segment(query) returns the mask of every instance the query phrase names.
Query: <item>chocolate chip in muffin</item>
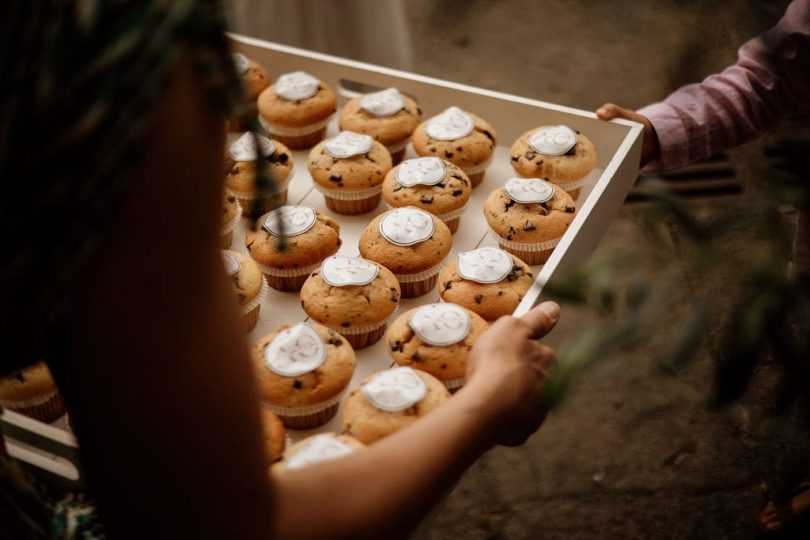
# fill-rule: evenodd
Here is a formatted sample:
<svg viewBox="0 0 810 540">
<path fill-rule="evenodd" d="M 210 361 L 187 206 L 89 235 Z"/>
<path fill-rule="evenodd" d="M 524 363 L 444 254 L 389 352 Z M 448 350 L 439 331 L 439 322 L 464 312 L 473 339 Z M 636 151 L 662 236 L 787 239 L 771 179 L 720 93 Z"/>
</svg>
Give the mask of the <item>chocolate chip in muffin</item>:
<svg viewBox="0 0 810 540">
<path fill-rule="evenodd" d="M 331 182 L 340 183 L 342 180 L 342 176 L 340 175 L 330 175 L 329 179 Z"/>
<path fill-rule="evenodd" d="M 446 281 L 443 285 L 445 291 L 451 289 L 452 287 L 452 281 Z"/>
<path fill-rule="evenodd" d="M 411 356 L 411 359 L 416 362 L 418 362 L 422 361 L 422 357 L 421 356 L 418 352 L 414 352 Z"/>
<path fill-rule="evenodd" d="M 457 197 L 462 195 L 463 194 L 463 190 L 459 189 L 455 189 L 452 193 L 452 196 Z"/>
<path fill-rule="evenodd" d="M 390 296 L 390 300 L 395 303 L 398 302 L 400 294 L 399 293 L 395 288 L 391 288 L 390 291 L 391 291 Z"/>
<path fill-rule="evenodd" d="M 431 195 L 424 195 L 420 197 L 420 201 L 424 204 L 432 204 L 434 197 Z"/>
<path fill-rule="evenodd" d="M 536 230 L 536 225 L 530 221 L 527 220 L 523 226 L 523 230 L 527 232 Z"/>
<path fill-rule="evenodd" d="M 457 148 L 456 146 L 456 151 L 461 152 L 463 151 L 463 147 L 459 146 Z"/>
<path fill-rule="evenodd" d="M 295 389 L 299 389 L 303 388 L 303 383 L 299 379 L 295 379 L 293 382 L 293 386 Z"/>
<path fill-rule="evenodd" d="M 574 213 L 575 211 L 575 207 L 566 207 L 565 210 L 566 213 Z"/>
<path fill-rule="evenodd" d="M 515 205 L 516 204 L 514 200 L 510 199 L 505 203 L 505 211 L 509 211 L 511 207 Z"/>
<path fill-rule="evenodd" d="M 523 270 L 520 266 L 514 265 L 512 269 L 506 278 L 508 282 L 514 281 L 524 274 Z"/>
<path fill-rule="evenodd" d="M 527 150 L 524 155 L 526 159 L 530 161 L 534 159 L 536 157 L 536 153 L 530 150 Z"/>
<path fill-rule="evenodd" d="M 476 304 L 481 304 L 483 300 L 483 295 L 479 294 L 474 296 L 474 300 Z"/>
<path fill-rule="evenodd" d="M 347 328 L 351 326 L 351 323 L 347 322 L 343 322 L 340 327 Z"/>
<path fill-rule="evenodd" d="M 404 347 L 403 343 L 399 340 L 397 340 L 392 343 L 388 344 L 393 352 L 403 352 L 404 348 Z"/>
<path fill-rule="evenodd" d="M 449 151 L 445 151 L 444 153 L 446 158 L 449 159 L 451 159 L 452 158 L 454 154 L 453 153 Z"/>
<path fill-rule="evenodd" d="M 576 153 L 576 144 L 564 155 L 569 156 L 574 156 Z"/>
<path fill-rule="evenodd" d="M 511 156 L 511 161 L 516 162 L 519 160 L 519 156 Z"/>
<path fill-rule="evenodd" d="M 239 173 L 239 168 L 238 166 L 234 166 L 229 173 L 229 175 L 235 175 Z"/>
<path fill-rule="evenodd" d="M 430 152 L 435 153 L 437 152 L 437 148 L 435 147 L 431 147 L 430 150 Z"/>
</svg>

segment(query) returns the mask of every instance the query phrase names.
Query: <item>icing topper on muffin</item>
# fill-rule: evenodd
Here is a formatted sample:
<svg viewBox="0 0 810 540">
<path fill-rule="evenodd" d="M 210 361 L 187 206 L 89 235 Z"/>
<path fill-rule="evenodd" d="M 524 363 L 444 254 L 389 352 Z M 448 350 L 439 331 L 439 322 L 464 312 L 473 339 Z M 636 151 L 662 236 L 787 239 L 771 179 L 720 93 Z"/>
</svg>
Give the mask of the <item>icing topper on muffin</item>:
<svg viewBox="0 0 810 540">
<path fill-rule="evenodd" d="M 264 220 L 263 227 L 266 231 L 275 236 L 296 236 L 304 233 L 311 229 L 316 223 L 316 213 L 314 209 L 307 206 L 285 205 L 270 212 Z"/>
<path fill-rule="evenodd" d="M 530 135 L 528 142 L 529 146 L 535 151 L 542 154 L 550 156 L 555 156 L 564 155 L 574 147 L 577 141 L 577 137 L 576 132 L 569 127 L 564 125 L 558 125 L 539 129 Z"/>
<path fill-rule="evenodd" d="M 509 198 L 518 203 L 529 204 L 543 203 L 549 201 L 554 195 L 555 189 L 552 184 L 544 180 L 535 178 L 531 179 L 519 178 L 511 178 L 502 188 Z"/>
<path fill-rule="evenodd" d="M 457 343 L 465 339 L 470 332 L 471 322 L 469 315 L 463 308 L 454 304 L 444 303 L 435 303 L 420 307 L 413 313 L 408 321 L 410 327 L 423 342 L 436 346 L 445 346 Z"/>
<path fill-rule="evenodd" d="M 235 161 L 253 161 L 257 159 L 256 144 L 256 139 L 258 139 L 259 146 L 263 157 L 267 157 L 273 154 L 276 149 L 276 145 L 268 138 L 258 134 L 254 138 L 254 134 L 250 132 L 246 132 L 230 145 L 229 144 L 228 150 L 230 157 Z"/>
<path fill-rule="evenodd" d="M 466 280 L 487 284 L 498 283 L 508 276 L 513 266 L 513 260 L 507 252 L 493 247 L 484 247 L 475 250 L 459 253 L 457 257 L 457 270 L 460 276 Z"/>
<path fill-rule="evenodd" d="M 281 75 L 273 86 L 273 92 L 280 97 L 288 101 L 298 101 L 312 97 L 318 92 L 320 85 L 320 81 L 311 75 L 303 71 L 298 71 Z"/>
<path fill-rule="evenodd" d="M 423 400 L 427 394 L 427 386 L 419 375 L 411 367 L 397 367 L 380 372 L 373 376 L 362 388 L 363 394 L 373 406 L 384 411 L 395 412 L 404 410 Z"/>
<path fill-rule="evenodd" d="M 336 158 L 347 158 L 352 156 L 364 154 L 370 151 L 373 146 L 373 140 L 371 136 L 357 133 L 350 131 L 342 131 L 335 137 L 331 139 L 324 144 L 324 149 L 326 153 Z"/>
<path fill-rule="evenodd" d="M 250 66 L 250 61 L 244 54 L 236 52 L 237 53 L 232 53 L 232 60 L 236 74 L 240 76 L 245 74 L 249 70 Z"/>
<path fill-rule="evenodd" d="M 302 443 L 301 447 L 285 461 L 285 468 L 289 470 L 297 470 L 313 464 L 340 458 L 350 454 L 355 450 L 352 447 L 337 438 L 332 434 L 325 433 L 313 436 Z"/>
<path fill-rule="evenodd" d="M 386 117 L 394 115 L 404 108 L 405 103 L 400 92 L 395 88 L 389 88 L 384 90 L 364 95 L 359 102 L 361 108 L 373 116 L 378 117 Z"/>
<path fill-rule="evenodd" d="M 335 255 L 324 260 L 321 266 L 321 275 L 324 281 L 329 285 L 337 287 L 353 285 L 361 286 L 371 283 L 377 276 L 379 272 L 379 266 L 357 257 L 351 257 Z"/>
<path fill-rule="evenodd" d="M 232 254 L 226 251 L 222 251 L 222 256 L 223 262 L 227 276 L 231 277 L 240 271 L 241 267 L 239 260 Z"/>
<path fill-rule="evenodd" d="M 280 375 L 288 377 L 294 377 L 313 371 L 322 365 L 326 358 L 326 351 L 324 343 L 320 335 L 308 323 L 299 323 L 280 332 L 265 349 L 265 362 L 268 368 Z"/>
<path fill-rule="evenodd" d="M 387 240 L 396 245 L 403 246 L 410 246 L 425 241 L 433 235 L 435 226 L 431 215 L 425 211 L 412 207 L 404 207 L 390 211 L 380 222 L 380 232 Z"/>
<path fill-rule="evenodd" d="M 474 121 L 472 117 L 460 108 L 455 106 L 451 106 L 438 115 L 430 119 L 425 128 L 428 135 L 434 139 L 441 140 L 455 140 L 469 135 L 474 130 Z"/>
<path fill-rule="evenodd" d="M 434 186 L 442 181 L 446 175 L 446 168 L 444 163 L 441 159 L 434 157 L 423 157 L 421 158 L 409 159 L 402 162 L 397 169 L 396 175 L 396 179 L 398 183 L 406 187 L 412 187 L 418 185 Z"/>
</svg>

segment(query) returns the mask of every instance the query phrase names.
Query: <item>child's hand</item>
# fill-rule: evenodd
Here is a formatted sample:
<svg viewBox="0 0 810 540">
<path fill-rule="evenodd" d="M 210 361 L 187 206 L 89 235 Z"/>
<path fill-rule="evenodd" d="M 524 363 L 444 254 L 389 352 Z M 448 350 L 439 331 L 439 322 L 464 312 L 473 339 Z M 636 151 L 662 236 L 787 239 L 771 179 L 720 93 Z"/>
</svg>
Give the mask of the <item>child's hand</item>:
<svg viewBox="0 0 810 540">
<path fill-rule="evenodd" d="M 490 431 L 492 442 L 512 446 L 522 444 L 528 436 L 538 429 L 545 417 L 546 411 L 542 401 L 542 391 L 548 380 L 554 359 L 554 350 L 537 341 L 553 328 L 559 317 L 559 306 L 553 302 L 544 302 L 519 318 L 508 316 L 501 317 L 478 340 L 473 349 L 467 372 L 467 385 L 458 393 L 465 392 L 479 401 L 479 408 L 482 412 L 482 426 L 487 426 Z"/>
<path fill-rule="evenodd" d="M 621 118 L 641 123 L 644 127 L 644 132 L 640 165 L 643 166 L 650 161 L 657 158 L 660 152 L 660 148 L 658 138 L 654 128 L 648 118 L 631 110 L 623 108 L 611 103 L 606 103 L 596 110 L 596 114 L 599 119 L 606 121 L 616 118 Z"/>
</svg>

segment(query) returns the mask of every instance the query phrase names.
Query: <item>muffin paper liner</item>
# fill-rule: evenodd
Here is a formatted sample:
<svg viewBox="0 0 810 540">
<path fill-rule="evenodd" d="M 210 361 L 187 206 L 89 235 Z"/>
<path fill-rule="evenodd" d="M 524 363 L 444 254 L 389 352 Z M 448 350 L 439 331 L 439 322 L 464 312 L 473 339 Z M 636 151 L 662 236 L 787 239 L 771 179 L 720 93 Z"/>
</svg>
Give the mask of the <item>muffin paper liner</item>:
<svg viewBox="0 0 810 540">
<path fill-rule="evenodd" d="M 465 384 L 466 379 L 463 376 L 462 378 L 450 379 L 441 381 L 445 386 L 448 390 L 453 391 L 457 390 Z"/>
<path fill-rule="evenodd" d="M 412 138 L 408 137 L 401 142 L 389 145 L 386 145 L 387 150 L 388 148 L 389 153 L 393 154 L 401 151 L 405 149 L 409 143 Z"/>
<path fill-rule="evenodd" d="M 246 331 L 252 330 L 257 324 L 260 311 L 260 306 L 266 297 L 269 291 L 269 285 L 265 279 L 262 279 L 262 284 L 258 293 L 257 296 L 242 308 L 242 318 L 244 327 Z"/>
<path fill-rule="evenodd" d="M 561 190 L 568 192 L 576 190 L 581 188 L 584 184 L 587 177 L 588 176 L 576 181 L 563 184 L 556 184 Z"/>
<path fill-rule="evenodd" d="M 445 222 L 455 219 L 459 218 L 466 212 L 468 204 L 466 204 L 460 208 L 456 210 L 441 214 L 437 215 L 438 218 Z"/>
<path fill-rule="evenodd" d="M 307 406 L 295 407 L 288 407 L 278 406 L 265 402 L 264 403 L 268 409 L 277 414 L 287 428 L 292 429 L 310 429 L 325 424 L 334 417 L 337 412 L 341 398 L 345 392 L 345 389 L 333 397 L 321 403 Z"/>
<path fill-rule="evenodd" d="M 347 201 L 365 200 L 375 196 L 381 194 L 382 190 L 382 185 L 376 186 L 361 190 L 335 189 L 325 187 L 313 182 L 314 187 L 325 196 L 336 200 Z"/>
<path fill-rule="evenodd" d="M 3 406 L 11 409 L 16 408 L 22 408 L 38 406 L 44 404 L 58 394 L 58 389 L 54 388 L 53 390 L 45 394 L 37 396 L 33 398 L 25 400 L 4 400 L 0 402 Z"/>
<path fill-rule="evenodd" d="M 561 239 L 561 237 L 546 242 L 534 243 L 523 243 L 511 241 L 503 238 L 491 228 L 489 228 L 491 235 L 502 245 L 515 250 L 531 252 L 534 251 L 540 251 L 552 249 L 558 245 Z"/>
<path fill-rule="evenodd" d="M 296 127 L 296 128 L 281 126 L 266 121 L 263 117 L 259 116 L 259 121 L 262 127 L 271 135 L 278 135 L 288 137 L 296 137 L 310 134 L 326 127 L 331 121 L 335 113 L 332 113 L 324 120 L 301 127 Z"/>
<path fill-rule="evenodd" d="M 251 201 L 257 199 L 259 196 L 257 192 L 247 192 L 230 189 L 238 199 L 243 199 Z M 278 184 L 277 192 L 280 193 L 287 190 L 290 182 L 292 178 L 293 174 L 291 168 L 290 174 L 284 182 Z M 239 213 L 240 217 L 244 213 L 244 209 L 240 208 Z M 241 200 L 240 205 L 241 207 Z"/>
<path fill-rule="evenodd" d="M 61 394 L 60 395 L 57 388 L 52 391 L 42 396 L 27 400 L 13 401 L 4 401 L 0 402 L 3 407 L 18 413 L 35 419 L 45 423 L 50 423 L 65 414 L 65 406 Z"/>
<path fill-rule="evenodd" d="M 278 269 L 263 265 L 257 262 L 256 263 L 264 274 L 275 277 L 298 277 L 312 272 L 320 267 L 322 260 L 313 264 L 303 267 L 288 269 Z"/>
<path fill-rule="evenodd" d="M 492 162 L 493 158 L 491 155 L 485 162 L 479 165 L 473 167 L 463 168 L 462 169 L 467 176 L 482 173 L 487 169 Z"/>
<path fill-rule="evenodd" d="M 328 326 L 328 328 L 337 332 L 342 335 L 347 334 L 355 335 L 374 331 L 387 324 L 388 318 L 388 317 L 379 322 L 374 324 L 364 325 L 353 325 L 347 328 L 336 326 Z"/>
<path fill-rule="evenodd" d="M 418 273 L 394 274 L 400 283 L 412 283 L 417 282 L 436 276 L 443 270 L 447 263 L 446 259 L 441 261 L 436 265 L 427 270 Z"/>
</svg>

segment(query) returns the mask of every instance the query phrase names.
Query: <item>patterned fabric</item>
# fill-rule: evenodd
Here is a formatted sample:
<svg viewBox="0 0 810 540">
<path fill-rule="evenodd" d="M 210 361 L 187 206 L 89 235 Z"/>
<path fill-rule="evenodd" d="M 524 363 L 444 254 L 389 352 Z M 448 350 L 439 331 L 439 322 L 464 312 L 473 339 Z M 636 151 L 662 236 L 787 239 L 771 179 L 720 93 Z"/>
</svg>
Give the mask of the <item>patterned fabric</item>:
<svg viewBox="0 0 810 540">
<path fill-rule="evenodd" d="M 120 1 L 68 0 L 13 0 L 1 3 L 0 18 L 0 215 L 5 247 L 0 264 L 0 334 L 9 347 L 0 361 L 0 371 L 9 372 L 59 346 L 58 324 L 71 305 L 70 286 L 98 249 L 113 221 L 129 184 L 132 166 L 136 162 L 153 121 L 153 111 L 167 83 L 167 79 L 183 47 L 190 51 L 200 78 L 213 104 L 226 113 L 236 100 L 240 86 L 231 64 L 220 4 L 187 0 Z"/>
</svg>

